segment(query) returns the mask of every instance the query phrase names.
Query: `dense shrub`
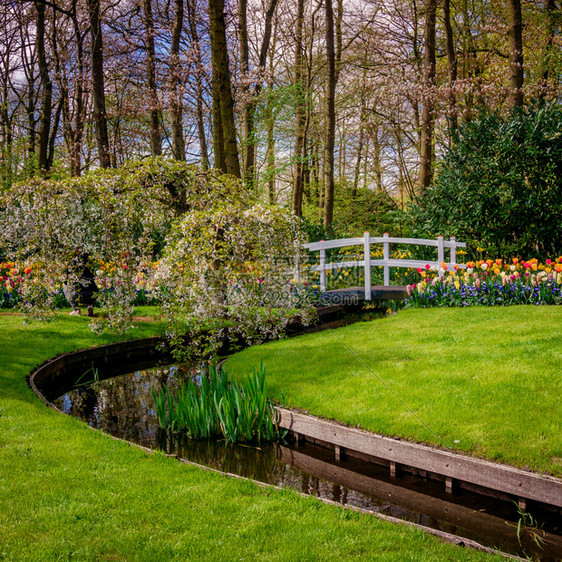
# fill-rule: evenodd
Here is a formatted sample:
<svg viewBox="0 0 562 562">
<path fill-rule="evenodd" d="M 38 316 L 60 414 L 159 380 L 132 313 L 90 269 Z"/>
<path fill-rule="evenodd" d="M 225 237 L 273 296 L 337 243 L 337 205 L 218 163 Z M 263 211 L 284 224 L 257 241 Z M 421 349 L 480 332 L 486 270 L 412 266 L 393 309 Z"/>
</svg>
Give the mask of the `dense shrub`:
<svg viewBox="0 0 562 562">
<path fill-rule="evenodd" d="M 417 237 L 453 236 L 481 247 L 490 255 L 505 257 L 512 255 L 553 255 L 562 252 L 562 107 L 554 104 L 515 110 L 507 119 L 495 114 L 482 115 L 478 120 L 467 123 L 460 128 L 438 174 L 436 181 L 417 202 L 411 213 L 412 228 Z"/>
<path fill-rule="evenodd" d="M 350 188 L 343 188 L 341 195 L 337 197 L 335 202 L 333 223 L 328 227 L 324 227 L 318 216 L 318 209 L 316 205 L 305 206 L 303 213 L 307 238 L 309 242 L 331 239 L 362 236 L 365 231 L 369 231 L 374 236 L 382 235 L 385 231 L 392 235 L 400 236 L 401 234 L 395 220 L 396 204 L 386 193 L 363 188 L 357 189 L 354 194 Z"/>
<path fill-rule="evenodd" d="M 186 332 L 186 317 L 193 332 L 211 320 L 219 319 L 228 331 L 249 339 L 255 336 L 267 338 L 280 334 L 285 324 L 296 314 L 301 318 L 309 312 L 293 310 L 300 305 L 306 292 L 294 278 L 303 240 L 301 221 L 282 208 L 256 204 L 244 183 L 233 177 L 181 163 L 157 159 L 148 159 L 119 169 L 95 171 L 82 178 L 51 180 L 35 179 L 0 193 L 0 220 L 5 226 L 0 232 L 0 246 L 5 254 L 7 274 L 0 276 L 2 291 L 0 306 L 18 305 L 28 316 L 48 317 L 57 305 L 57 296 L 67 275 L 67 266 L 77 250 L 89 254 L 98 287 L 97 306 L 102 314 L 91 323 L 95 330 L 110 329 L 121 332 L 130 327 L 134 303 L 160 303 L 170 321 L 169 334 L 175 333 L 176 321 L 181 323 L 179 333 Z"/>
<path fill-rule="evenodd" d="M 232 338 L 241 337 L 247 341 L 261 341 L 280 335 L 287 322 L 296 315 L 301 319 L 312 312 L 306 305 L 306 290 L 295 279 L 297 262 L 302 262 L 302 245 L 304 241 L 301 220 L 280 207 L 257 204 L 246 206 L 239 202 L 216 202 L 206 209 L 187 212 L 175 222 L 172 232 L 168 238 L 165 253 L 159 264 L 158 277 L 173 305 L 184 310 L 190 325 L 201 326 L 209 319 L 220 320 Z"/>
<path fill-rule="evenodd" d="M 0 232 L 1 259 L 23 259 L 32 256 L 54 259 L 73 254 L 75 248 L 80 247 L 105 260 L 113 259 L 124 250 L 138 256 L 155 258 L 160 254 L 174 218 L 190 210 L 204 210 L 218 201 L 249 201 L 244 187 L 232 178 L 183 163 L 157 158 L 133 163 L 115 170 L 97 170 L 80 178 L 54 179 L 47 180 L 33 179 L 12 187 L 0 195 L 0 221 L 5 226 Z"/>
</svg>

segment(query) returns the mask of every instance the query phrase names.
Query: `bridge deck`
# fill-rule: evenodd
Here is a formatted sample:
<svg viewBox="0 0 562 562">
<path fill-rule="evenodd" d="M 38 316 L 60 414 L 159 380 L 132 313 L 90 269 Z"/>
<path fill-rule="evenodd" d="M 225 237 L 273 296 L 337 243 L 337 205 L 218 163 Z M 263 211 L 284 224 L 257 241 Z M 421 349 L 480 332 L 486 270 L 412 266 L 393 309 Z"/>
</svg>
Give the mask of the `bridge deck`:
<svg viewBox="0 0 562 562">
<path fill-rule="evenodd" d="M 405 286 L 371 286 L 371 297 L 370 301 L 365 301 L 365 291 L 364 287 L 353 287 L 326 291 L 322 293 L 321 297 L 323 304 L 338 305 L 346 305 L 358 304 L 364 302 L 395 300 L 404 300 L 407 296 L 407 291 Z"/>
</svg>

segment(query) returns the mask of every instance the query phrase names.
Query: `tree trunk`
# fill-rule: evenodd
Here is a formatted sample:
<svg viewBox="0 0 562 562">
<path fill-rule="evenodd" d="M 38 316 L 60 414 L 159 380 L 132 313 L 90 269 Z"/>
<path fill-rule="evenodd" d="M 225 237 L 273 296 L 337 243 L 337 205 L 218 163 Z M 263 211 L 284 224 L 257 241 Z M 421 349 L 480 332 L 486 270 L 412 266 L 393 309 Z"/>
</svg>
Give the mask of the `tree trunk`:
<svg viewBox="0 0 562 562">
<path fill-rule="evenodd" d="M 242 171 L 242 175 L 246 183 L 249 187 L 253 187 L 253 176 L 254 154 L 253 145 L 254 141 L 253 137 L 253 115 L 251 109 L 252 101 L 250 98 L 249 69 L 249 49 L 247 23 L 247 0 L 239 0 L 238 20 L 240 53 L 240 61 L 241 89 L 243 102 L 243 106 L 241 114 L 243 146 Z"/>
<path fill-rule="evenodd" d="M 36 129 L 35 106 L 35 82 L 33 74 L 31 73 L 28 78 L 28 90 L 26 107 L 27 119 L 28 123 L 27 160 L 26 168 L 29 175 L 33 175 L 34 171 L 36 154 Z"/>
<path fill-rule="evenodd" d="M 170 107 L 172 131 L 172 150 L 174 159 L 180 161 L 185 161 L 185 143 L 183 133 L 183 104 L 181 82 L 181 69 L 179 57 L 180 47 L 180 41 L 183 28 L 184 16 L 184 0 L 175 0 L 175 15 L 170 52 L 170 70 L 171 74 L 170 78 L 171 82 L 170 95 Z"/>
<path fill-rule="evenodd" d="M 226 172 L 240 179 L 241 176 L 233 108 L 234 104 L 231 89 L 228 50 L 226 38 L 226 29 L 224 13 L 224 0 L 209 0 L 210 35 L 211 43 L 211 54 L 214 82 L 216 79 L 216 92 L 219 99 L 214 99 L 213 103 L 219 102 L 220 106 L 220 114 L 222 126 L 224 154 Z"/>
<path fill-rule="evenodd" d="M 361 163 L 363 155 L 363 148 L 365 136 L 366 114 L 366 77 L 367 73 L 365 68 L 364 70 L 361 91 L 361 101 L 359 121 L 359 135 L 357 153 L 353 184 L 352 193 L 352 198 L 355 198 L 359 183 L 359 179 L 361 172 Z"/>
<path fill-rule="evenodd" d="M 444 0 L 443 8 L 444 22 L 446 38 L 446 45 L 448 64 L 448 79 L 449 91 L 448 96 L 449 114 L 450 126 L 451 130 L 456 131 L 458 127 L 458 123 L 456 101 L 456 95 L 455 90 L 457 78 L 457 68 L 456 49 L 455 51 L 453 32 L 451 23 L 450 4 L 450 0 Z"/>
<path fill-rule="evenodd" d="M 335 98 L 336 76 L 336 55 L 334 45 L 334 17 L 332 4 L 332 0 L 325 0 L 326 38 L 327 75 L 326 84 L 326 93 L 324 147 L 324 188 L 325 192 L 324 211 L 324 226 L 330 226 L 333 220 L 334 194 L 334 158 L 335 136 Z"/>
<path fill-rule="evenodd" d="M 303 161 L 305 137 L 306 103 L 305 90 L 303 82 L 304 78 L 303 26 L 304 22 L 304 0 L 297 0 L 296 40 L 295 43 L 295 66 L 294 83 L 296 123 L 294 157 L 293 186 L 292 203 L 292 212 L 297 216 L 302 216 L 303 187 Z"/>
<path fill-rule="evenodd" d="M 510 54 L 509 58 L 510 64 L 510 90 L 511 103 L 513 107 L 523 107 L 523 82 L 524 78 L 523 69 L 523 53 L 522 30 L 521 0 L 508 0 L 508 20 L 509 26 L 508 30 L 510 50 Z"/>
<path fill-rule="evenodd" d="M 81 32 L 76 10 L 78 0 L 73 0 L 73 13 L 72 17 L 75 36 L 77 44 L 78 69 L 77 88 L 75 99 L 76 104 L 72 154 L 71 174 L 75 176 L 80 176 L 82 171 L 82 165 L 81 158 L 84 130 L 84 126 L 86 115 L 85 87 L 84 72 L 85 65 L 83 49 L 83 36 Z"/>
<path fill-rule="evenodd" d="M 255 148 L 256 144 L 255 125 L 255 113 L 257 99 L 262 89 L 262 82 L 259 78 L 252 91 L 247 79 L 242 81 L 242 97 L 244 104 L 242 111 L 242 123 L 244 144 L 243 159 L 243 176 L 247 185 L 254 187 L 256 182 L 255 173 Z M 239 31 L 240 53 L 240 69 L 242 77 L 249 77 L 249 50 L 247 26 L 247 0 L 239 0 Z M 267 60 L 267 56 L 272 32 L 273 18 L 278 0 L 269 0 L 265 16 L 264 31 L 259 58 L 259 70 L 264 71 Z"/>
<path fill-rule="evenodd" d="M 369 185 L 368 170 L 368 165 L 370 150 L 369 137 L 365 135 L 364 147 L 363 170 L 363 189 L 367 189 Z"/>
<path fill-rule="evenodd" d="M 265 121 L 266 121 L 267 135 L 266 173 L 267 181 L 267 185 L 268 203 L 275 204 L 277 200 L 276 190 L 275 167 L 275 138 L 274 134 L 275 116 L 272 98 L 270 94 L 267 99 Z M 270 55 L 269 62 L 269 76 L 272 77 L 274 73 L 274 58 Z M 276 43 L 276 33 L 273 38 L 272 52 L 276 51 L 275 47 Z M 271 93 L 273 83 L 269 81 L 268 86 Z"/>
<path fill-rule="evenodd" d="M 52 107 L 52 82 L 49 73 L 49 68 L 46 57 L 45 40 L 45 4 L 40 0 L 35 0 L 36 16 L 36 34 L 37 56 L 40 78 L 42 89 L 41 111 L 39 135 L 38 166 L 41 174 L 45 174 L 49 171 L 48 162 L 48 151 L 50 134 Z"/>
<path fill-rule="evenodd" d="M 420 156 L 420 165 L 416 193 L 420 196 L 431 183 L 433 158 L 434 96 L 436 59 L 435 46 L 436 13 L 437 0 L 426 0 L 426 6 L 424 37 L 425 46 L 424 55 L 423 83 L 424 89 L 422 96 L 423 105 L 421 123 Z"/>
<path fill-rule="evenodd" d="M 61 61 L 58 49 L 57 28 L 56 23 L 53 27 L 53 50 L 55 65 L 55 75 L 58 85 L 59 95 L 62 105 L 63 136 L 66 146 L 68 154 L 69 165 L 71 172 L 71 176 L 75 176 L 74 171 L 74 154 L 73 150 L 74 140 L 74 133 L 72 125 L 72 120 L 70 100 L 70 96 L 68 78 L 64 61 Z"/>
<path fill-rule="evenodd" d="M 212 78 L 212 106 L 213 128 L 213 141 L 214 163 L 215 169 L 227 174 L 227 168 L 221 108 L 221 78 L 215 68 L 215 63 L 213 63 Z M 211 5 L 209 8 L 209 17 L 212 23 L 211 10 Z M 212 25 L 210 25 L 211 38 L 212 38 Z M 211 39 L 211 48 L 213 43 Z"/>
<path fill-rule="evenodd" d="M 0 100 L 0 130 L 3 142 L 0 146 L 0 177 L 3 187 L 11 187 L 13 180 L 13 148 L 12 117 L 9 112 L 8 105 L 8 83 L 6 79 L 3 85 L 3 91 Z"/>
<path fill-rule="evenodd" d="M 109 141 L 107 125 L 103 63 L 103 44 L 101 23 L 100 16 L 100 0 L 87 0 L 88 11 L 92 44 L 92 82 L 93 100 L 94 120 L 96 124 L 96 135 L 100 165 L 103 168 L 109 168 L 111 164 L 110 159 Z"/>
<path fill-rule="evenodd" d="M 49 140 L 47 163 L 49 171 L 52 167 L 55 151 L 55 143 L 60 123 L 62 113 L 63 105 L 63 99 L 61 98 L 58 103 Z"/>
<path fill-rule="evenodd" d="M 375 174 L 375 178 L 376 192 L 381 194 L 383 190 L 382 181 L 381 154 L 380 144 L 379 137 L 379 124 L 375 122 L 373 126 L 372 132 L 373 148 L 373 162 Z"/>
<path fill-rule="evenodd" d="M 547 39 L 541 64 L 542 68 L 542 87 L 539 95 L 543 99 L 547 93 L 552 63 L 553 51 L 553 43 L 556 30 L 556 19 L 558 12 L 555 0 L 543 0 L 543 9 L 546 20 L 546 24 L 545 28 L 547 33 Z"/>
<path fill-rule="evenodd" d="M 274 125 L 274 120 L 269 102 L 266 111 L 267 143 L 266 165 L 267 173 L 267 187 L 268 201 L 271 205 L 276 203 L 275 171 L 275 148 Z"/>
<path fill-rule="evenodd" d="M 303 175 L 303 196 L 305 196 L 308 203 L 311 203 L 313 195 L 311 183 L 311 160 L 310 145 L 308 135 L 307 133 L 305 136 L 304 150 Z"/>
<path fill-rule="evenodd" d="M 343 42 L 342 32 L 343 10 L 343 0 L 337 0 L 337 11 L 334 24 L 335 30 L 335 70 L 336 84 L 338 82 L 342 64 Z"/>
<path fill-rule="evenodd" d="M 149 96 L 150 134 L 151 153 L 153 157 L 162 155 L 162 138 L 160 128 L 160 115 L 158 97 L 158 91 L 156 73 L 155 30 L 152 9 L 152 0 L 143 0 L 143 8 L 145 24 L 146 67 Z"/>
<path fill-rule="evenodd" d="M 220 102 L 220 89 L 217 74 L 213 74 L 212 81 L 212 96 L 213 138 L 213 146 L 215 169 L 219 170 L 224 173 L 227 173 L 227 168 L 225 151 L 224 146 L 223 129 Z"/>
<path fill-rule="evenodd" d="M 196 10 L 196 5 L 192 4 L 193 0 L 189 0 L 188 5 L 188 17 L 192 42 L 194 46 L 194 50 L 196 70 L 196 93 L 197 97 L 196 102 L 197 122 L 201 159 L 201 165 L 203 169 L 209 169 L 209 159 L 205 128 L 204 108 L 203 97 L 204 92 L 203 83 L 204 70 L 203 68 L 200 41 L 197 29 Z"/>
</svg>

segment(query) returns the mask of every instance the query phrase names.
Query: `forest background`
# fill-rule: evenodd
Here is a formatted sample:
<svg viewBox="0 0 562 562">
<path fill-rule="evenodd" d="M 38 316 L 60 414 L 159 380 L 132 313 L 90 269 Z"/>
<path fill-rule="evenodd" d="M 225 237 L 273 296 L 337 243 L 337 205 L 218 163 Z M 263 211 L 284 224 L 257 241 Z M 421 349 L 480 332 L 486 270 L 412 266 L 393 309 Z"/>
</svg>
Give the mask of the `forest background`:
<svg viewBox="0 0 562 562">
<path fill-rule="evenodd" d="M 0 20 L 0 179 L 3 189 L 36 176 L 58 179 L 85 174 L 97 168 L 116 168 L 154 155 L 218 170 L 242 179 L 258 200 L 284 206 L 306 219 L 310 238 L 366 230 L 406 234 L 414 221 L 401 213 L 415 197 L 426 193 L 444 159 L 459 141 L 457 133 L 487 112 L 506 119 L 515 108 L 559 102 L 561 87 L 560 10 L 556 0 L 510 0 L 506 2 L 474 0 L 208 0 L 4 0 Z M 560 145 L 560 111 L 552 130 Z"/>
</svg>

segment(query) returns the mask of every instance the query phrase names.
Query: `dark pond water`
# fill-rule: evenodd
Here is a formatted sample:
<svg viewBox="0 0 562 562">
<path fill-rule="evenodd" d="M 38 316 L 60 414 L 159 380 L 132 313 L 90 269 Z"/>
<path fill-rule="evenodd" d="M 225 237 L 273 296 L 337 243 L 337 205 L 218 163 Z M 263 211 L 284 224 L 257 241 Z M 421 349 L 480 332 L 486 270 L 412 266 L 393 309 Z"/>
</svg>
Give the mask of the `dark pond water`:
<svg viewBox="0 0 562 562">
<path fill-rule="evenodd" d="M 453 496 L 445 493 L 443 483 L 402 473 L 399 478 L 390 478 L 388 468 L 352 457 L 336 461 L 332 450 L 316 445 L 288 443 L 257 447 L 228 445 L 223 441 L 197 441 L 168 435 L 158 428 L 151 391 L 165 384 L 174 387 L 182 378 L 199 376 L 196 368 L 169 366 L 124 375 L 78 387 L 53 401 L 59 409 L 113 435 L 147 447 L 161 450 L 193 462 L 267 483 L 291 488 L 304 493 L 396 517 L 475 540 L 487 546 L 545 561 L 562 559 L 562 526 L 559 514 L 532 505 L 527 508 L 547 533 L 545 542 L 538 546 L 529 531 L 517 536 L 518 513 L 512 502 L 494 500 L 459 489 Z"/>
</svg>

